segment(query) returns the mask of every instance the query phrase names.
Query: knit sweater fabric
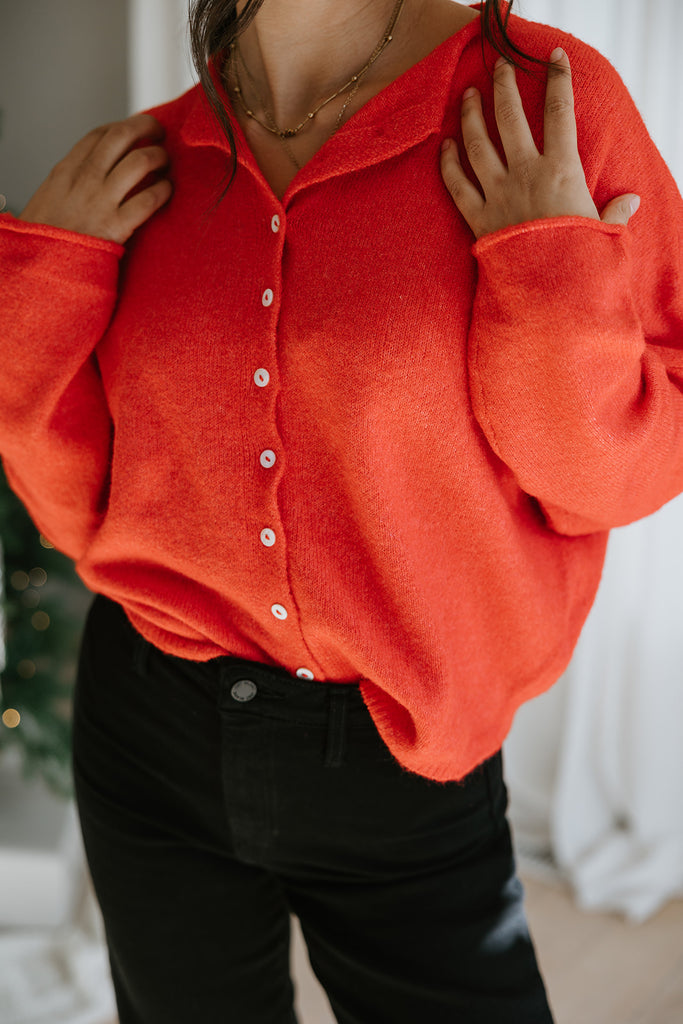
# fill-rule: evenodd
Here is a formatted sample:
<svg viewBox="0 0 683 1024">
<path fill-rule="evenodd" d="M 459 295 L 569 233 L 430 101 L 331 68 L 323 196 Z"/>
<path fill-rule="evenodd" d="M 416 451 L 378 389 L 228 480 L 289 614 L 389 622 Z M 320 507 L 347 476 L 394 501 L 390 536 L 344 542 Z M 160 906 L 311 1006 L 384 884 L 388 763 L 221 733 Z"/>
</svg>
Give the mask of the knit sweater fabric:
<svg viewBox="0 0 683 1024">
<path fill-rule="evenodd" d="M 238 158 L 237 174 L 222 204 L 210 211 L 230 168 L 230 152 L 200 86 L 150 111 L 165 127 L 173 198 L 123 245 L 0 215 L 3 300 L 0 306 L 0 450 L 9 480 L 45 537 L 73 559 L 85 585 L 120 602 L 134 627 L 161 651 L 200 662 L 226 654 L 277 666 L 322 684 L 357 681 L 380 735 L 403 769 L 439 781 L 458 780 L 500 748 L 520 704 L 551 687 L 567 666 L 598 587 L 609 530 L 649 515 L 683 490 L 683 290 L 681 286 L 683 199 L 618 73 L 599 52 L 565 32 L 510 15 L 509 36 L 525 51 L 545 60 L 561 44 L 572 64 L 580 157 L 597 210 L 627 191 L 641 195 L 642 207 L 627 227 L 574 216 L 531 221 L 475 239 L 444 186 L 439 169 L 440 142 L 455 136 L 467 175 L 479 185 L 462 148 L 460 97 L 469 84 L 480 89 L 489 134 L 503 160 L 489 73 L 497 57 L 476 18 L 360 108 L 297 174 L 281 201 L 271 192 L 233 116 Z M 542 153 L 546 76 L 516 74 L 534 140 Z"/>
</svg>

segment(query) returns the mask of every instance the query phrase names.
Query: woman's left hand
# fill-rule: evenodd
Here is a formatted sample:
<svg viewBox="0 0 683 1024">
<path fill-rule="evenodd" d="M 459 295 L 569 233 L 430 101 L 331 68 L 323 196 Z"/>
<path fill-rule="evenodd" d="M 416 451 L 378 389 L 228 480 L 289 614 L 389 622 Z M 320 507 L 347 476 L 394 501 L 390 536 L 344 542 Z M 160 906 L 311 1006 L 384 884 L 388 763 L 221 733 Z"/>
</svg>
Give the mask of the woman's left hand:
<svg viewBox="0 0 683 1024">
<path fill-rule="evenodd" d="M 555 51 L 550 55 L 555 64 L 548 72 L 544 127 L 544 154 L 539 154 L 530 130 L 518 89 L 514 66 L 500 59 L 494 72 L 495 115 L 507 161 L 506 167 L 489 137 L 478 92 L 463 100 L 462 111 L 463 141 L 470 163 L 484 190 L 485 199 L 464 173 L 455 140 L 445 140 L 441 158 L 441 171 L 444 182 L 453 200 L 477 239 L 506 227 L 534 220 L 565 216 L 588 217 L 605 223 L 626 225 L 638 207 L 631 209 L 635 194 L 623 195 L 611 201 L 600 216 L 588 189 L 578 150 L 573 89 L 569 59 L 564 51 Z"/>
</svg>

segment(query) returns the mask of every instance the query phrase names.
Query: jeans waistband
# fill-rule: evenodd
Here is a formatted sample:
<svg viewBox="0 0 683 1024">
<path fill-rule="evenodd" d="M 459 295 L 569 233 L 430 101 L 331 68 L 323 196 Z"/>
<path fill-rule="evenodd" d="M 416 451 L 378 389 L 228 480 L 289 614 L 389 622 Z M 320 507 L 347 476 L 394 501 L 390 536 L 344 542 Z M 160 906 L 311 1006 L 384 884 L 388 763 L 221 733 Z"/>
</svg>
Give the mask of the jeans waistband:
<svg viewBox="0 0 683 1024">
<path fill-rule="evenodd" d="M 143 676 L 154 669 L 153 661 L 158 658 L 164 662 L 167 670 L 175 668 L 196 678 L 205 690 L 208 686 L 216 698 L 216 705 L 221 716 L 254 715 L 326 727 L 325 767 L 339 767 L 343 762 L 348 728 L 359 722 L 367 725 L 373 721 L 363 700 L 358 682 L 343 683 L 308 680 L 292 675 L 282 667 L 226 655 L 201 663 L 162 652 L 133 629 L 126 617 L 128 628 L 134 632 L 136 640 L 133 660 L 136 670 Z"/>
</svg>

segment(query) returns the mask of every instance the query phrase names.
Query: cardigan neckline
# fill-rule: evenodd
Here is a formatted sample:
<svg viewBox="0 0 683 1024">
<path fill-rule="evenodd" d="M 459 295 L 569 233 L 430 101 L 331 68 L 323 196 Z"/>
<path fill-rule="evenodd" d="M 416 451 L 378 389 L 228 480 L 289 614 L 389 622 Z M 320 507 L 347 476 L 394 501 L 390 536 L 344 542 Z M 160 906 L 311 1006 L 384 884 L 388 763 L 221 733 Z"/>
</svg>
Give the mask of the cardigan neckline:
<svg viewBox="0 0 683 1024">
<path fill-rule="evenodd" d="M 481 34 L 481 16 L 474 19 L 445 40 L 362 105 L 295 175 L 281 200 L 273 199 L 285 207 L 295 192 L 318 181 L 379 162 L 422 142 L 430 135 L 440 131 L 453 79 L 465 48 Z M 228 144 L 214 116 L 200 83 L 190 91 L 191 99 L 179 134 L 187 146 L 212 146 L 223 150 L 229 156 Z M 230 120 L 235 136 L 237 161 L 272 191 L 254 157 L 239 122 L 233 113 L 219 70 L 222 53 L 209 60 L 209 72 Z M 508 0 L 502 0 L 503 15 L 509 10 Z M 481 11 L 484 3 L 467 5 Z"/>
</svg>

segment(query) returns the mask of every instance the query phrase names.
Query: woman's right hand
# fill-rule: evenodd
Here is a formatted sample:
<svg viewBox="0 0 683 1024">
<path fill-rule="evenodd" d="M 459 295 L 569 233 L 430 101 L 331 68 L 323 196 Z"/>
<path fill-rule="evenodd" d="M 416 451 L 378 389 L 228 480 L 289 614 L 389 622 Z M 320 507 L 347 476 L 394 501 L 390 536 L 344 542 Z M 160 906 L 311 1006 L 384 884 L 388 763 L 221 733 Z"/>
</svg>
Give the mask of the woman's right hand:
<svg viewBox="0 0 683 1024">
<path fill-rule="evenodd" d="M 158 180 L 124 202 L 125 196 L 150 173 L 166 166 L 170 160 L 166 152 L 159 144 L 129 150 L 142 139 L 160 143 L 165 133 L 163 126 L 149 114 L 136 114 L 126 119 L 93 129 L 53 169 L 19 216 L 21 220 L 53 226 L 124 244 L 138 227 L 151 217 L 171 196 L 173 188 L 167 177 Z"/>
</svg>

